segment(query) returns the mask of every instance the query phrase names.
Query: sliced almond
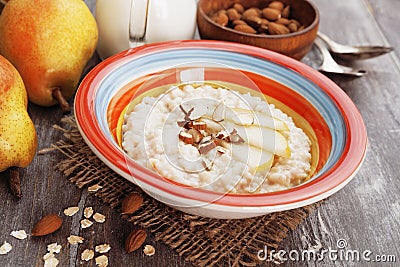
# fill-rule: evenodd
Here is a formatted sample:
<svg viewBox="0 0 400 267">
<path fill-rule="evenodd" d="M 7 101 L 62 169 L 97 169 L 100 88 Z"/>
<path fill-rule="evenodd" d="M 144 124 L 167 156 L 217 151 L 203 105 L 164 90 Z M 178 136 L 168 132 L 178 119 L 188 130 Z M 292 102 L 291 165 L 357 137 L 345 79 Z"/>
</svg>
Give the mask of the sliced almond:
<svg viewBox="0 0 400 267">
<path fill-rule="evenodd" d="M 199 131 L 202 130 L 206 130 L 207 128 L 207 124 L 203 121 L 194 121 L 190 123 L 190 127 Z"/>
<path fill-rule="evenodd" d="M 143 197 L 139 194 L 135 193 L 131 193 L 127 196 L 126 196 L 122 202 L 121 213 L 124 215 L 132 214 L 141 207 L 141 206 L 143 202 Z"/>
<path fill-rule="evenodd" d="M 193 139 L 193 142 L 197 144 L 198 143 L 202 140 L 203 136 L 200 132 L 201 131 L 199 131 L 195 129 L 191 129 L 187 132 L 192 135 Z"/>
<path fill-rule="evenodd" d="M 43 236 L 49 234 L 50 234 L 56 231 L 60 228 L 62 224 L 62 220 L 58 215 L 54 214 L 51 214 L 44 217 L 36 223 L 32 230 L 32 236 Z"/>
<path fill-rule="evenodd" d="M 238 134 L 236 129 L 233 129 L 230 133 L 229 137 L 229 141 L 232 143 L 243 143 L 246 141 Z"/>
<path fill-rule="evenodd" d="M 181 131 L 179 134 L 179 139 L 185 143 L 186 144 L 193 144 L 193 136 L 189 133 L 185 131 Z"/>
<path fill-rule="evenodd" d="M 206 154 L 211 150 L 216 147 L 216 145 L 211 135 L 206 137 L 205 136 L 199 144 L 198 149 L 201 155 L 202 154 Z"/>
<path fill-rule="evenodd" d="M 212 115 L 212 119 L 217 122 L 220 122 L 224 120 L 226 113 L 226 106 L 224 102 L 220 102 L 216 107 Z"/>
</svg>

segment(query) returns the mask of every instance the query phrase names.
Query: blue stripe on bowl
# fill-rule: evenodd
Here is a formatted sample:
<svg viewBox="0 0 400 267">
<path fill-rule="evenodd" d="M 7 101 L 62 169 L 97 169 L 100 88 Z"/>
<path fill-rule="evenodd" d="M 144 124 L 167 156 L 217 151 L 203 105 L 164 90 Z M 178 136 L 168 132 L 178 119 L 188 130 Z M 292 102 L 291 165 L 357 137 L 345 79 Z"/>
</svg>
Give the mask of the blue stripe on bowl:
<svg viewBox="0 0 400 267">
<path fill-rule="evenodd" d="M 102 130 L 111 141 L 117 146 L 108 127 L 106 110 L 112 97 L 118 92 L 118 90 L 131 81 L 145 75 L 166 70 L 175 66 L 193 62 L 195 65 L 201 63 L 206 65 L 215 63 L 221 65 L 225 65 L 229 68 L 244 70 L 268 77 L 290 88 L 305 97 L 320 113 L 325 120 L 330 130 L 332 137 L 332 148 L 331 153 L 326 163 L 317 176 L 317 177 L 333 166 L 339 159 L 343 151 L 346 140 L 346 130 L 344 121 L 340 112 L 336 105 L 324 91 L 311 81 L 305 78 L 296 72 L 288 68 L 266 60 L 252 56 L 233 52 L 208 49 L 182 49 L 170 51 L 162 51 L 131 60 L 119 66 L 106 75 L 97 89 L 94 104 L 96 117 Z"/>
</svg>

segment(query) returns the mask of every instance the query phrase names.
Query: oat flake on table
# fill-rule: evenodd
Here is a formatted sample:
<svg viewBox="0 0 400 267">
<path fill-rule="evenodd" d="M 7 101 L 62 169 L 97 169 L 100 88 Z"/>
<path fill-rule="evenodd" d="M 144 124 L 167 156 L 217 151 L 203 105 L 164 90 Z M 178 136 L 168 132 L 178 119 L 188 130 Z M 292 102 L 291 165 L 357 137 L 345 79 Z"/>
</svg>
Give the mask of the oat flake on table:
<svg viewBox="0 0 400 267">
<path fill-rule="evenodd" d="M 107 244 L 103 244 L 96 246 L 95 249 L 96 252 L 100 253 L 104 254 L 102 253 L 106 253 L 112 248 Z"/>
<path fill-rule="evenodd" d="M 91 226 L 92 226 L 93 222 L 87 219 L 83 219 L 82 221 L 81 219 L 81 227 L 83 228 L 87 228 Z"/>
<path fill-rule="evenodd" d="M 6 242 L 6 241 L 3 243 L 4 244 L 0 246 L 0 255 L 4 255 L 8 253 L 12 250 L 12 245 Z"/>
<path fill-rule="evenodd" d="M 91 261 L 89 260 L 93 259 L 94 255 L 94 251 L 89 249 L 85 249 L 82 253 L 81 256 L 81 260 L 86 261 Z"/>
<path fill-rule="evenodd" d="M 93 216 L 93 218 L 96 222 L 100 223 L 104 223 L 106 218 L 105 215 L 99 213 L 95 213 Z"/>
<path fill-rule="evenodd" d="M 108 257 L 106 255 L 102 255 L 95 258 L 96 265 L 100 267 L 104 267 L 108 266 Z"/>
<path fill-rule="evenodd" d="M 79 207 L 69 207 L 64 210 L 64 214 L 67 216 L 71 216 L 75 215 L 79 210 Z"/>
<path fill-rule="evenodd" d="M 148 256 L 151 256 L 155 254 L 155 248 L 151 245 L 145 245 L 144 249 L 143 250 L 144 254 Z"/>
<path fill-rule="evenodd" d="M 57 244 L 58 243 L 52 243 L 48 245 L 47 248 L 48 252 L 52 253 L 56 253 L 59 254 L 61 250 L 62 246 Z"/>
<path fill-rule="evenodd" d="M 79 236 L 74 235 L 70 235 L 67 239 L 70 244 L 73 245 L 80 243 L 83 243 L 84 238 Z"/>
<path fill-rule="evenodd" d="M 84 214 L 85 218 L 89 219 L 93 214 L 94 212 L 92 207 L 86 207 L 84 210 Z"/>
<path fill-rule="evenodd" d="M 49 258 L 44 261 L 44 267 L 56 267 L 58 265 L 59 261 L 58 259 L 54 257 L 54 254 L 53 257 Z"/>
<path fill-rule="evenodd" d="M 22 240 L 27 238 L 27 234 L 26 234 L 25 230 L 20 230 L 16 231 L 12 231 L 10 234 L 12 236 L 18 239 Z"/>
</svg>

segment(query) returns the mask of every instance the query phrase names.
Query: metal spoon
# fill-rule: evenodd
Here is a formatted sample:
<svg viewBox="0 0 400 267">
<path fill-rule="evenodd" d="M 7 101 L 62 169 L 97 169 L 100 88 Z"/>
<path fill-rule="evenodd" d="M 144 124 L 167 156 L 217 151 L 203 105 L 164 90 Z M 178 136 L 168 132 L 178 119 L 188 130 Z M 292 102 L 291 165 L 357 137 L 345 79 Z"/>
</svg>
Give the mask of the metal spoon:
<svg viewBox="0 0 400 267">
<path fill-rule="evenodd" d="M 366 74 L 368 72 L 360 69 L 356 69 L 338 64 L 332 57 L 327 48 L 322 41 L 318 38 L 314 41 L 314 43 L 318 48 L 321 52 L 321 53 L 323 60 L 322 64 L 320 65 L 319 70 L 324 72 L 331 73 L 341 74 L 353 76 L 360 77 Z"/>
<path fill-rule="evenodd" d="M 376 46 L 351 46 L 340 44 L 330 39 L 329 37 L 322 33 L 318 31 L 318 37 L 322 39 L 326 44 L 328 48 L 334 55 L 347 60 L 355 60 L 366 59 L 379 56 L 392 51 L 393 49 L 392 47 Z"/>
</svg>

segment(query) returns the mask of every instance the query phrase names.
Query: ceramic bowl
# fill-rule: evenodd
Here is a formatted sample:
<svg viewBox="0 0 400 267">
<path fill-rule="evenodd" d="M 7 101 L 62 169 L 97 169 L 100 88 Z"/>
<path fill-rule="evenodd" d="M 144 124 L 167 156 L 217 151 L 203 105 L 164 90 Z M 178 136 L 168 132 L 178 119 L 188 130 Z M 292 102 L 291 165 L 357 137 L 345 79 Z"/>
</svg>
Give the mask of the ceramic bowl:
<svg viewBox="0 0 400 267">
<path fill-rule="evenodd" d="M 271 50 L 291 57 L 299 60 L 303 58 L 311 48 L 316 37 L 319 24 L 319 14 L 318 10 L 314 4 L 307 0 L 280 0 L 286 5 L 291 5 L 292 18 L 298 20 L 305 28 L 297 32 L 280 35 L 268 35 L 252 34 L 240 32 L 227 27 L 224 27 L 214 22 L 209 15 L 214 13 L 222 9 L 226 9 L 230 7 L 235 3 L 241 3 L 245 8 L 256 7 L 265 7 L 271 0 L 206 0 L 201 0 L 198 2 L 197 17 L 197 22 L 200 35 L 202 39 L 219 40 L 234 42 L 252 45 Z"/>
<path fill-rule="evenodd" d="M 140 47 L 120 53 L 102 62 L 91 71 L 82 82 L 77 92 L 75 100 L 75 114 L 79 129 L 84 139 L 96 155 L 113 170 L 131 182 L 137 184 L 147 193 L 158 200 L 185 212 L 208 217 L 229 219 L 236 218 L 246 218 L 301 207 L 321 200 L 333 194 L 346 185 L 354 176 L 360 167 L 366 152 L 367 136 L 362 117 L 349 97 L 333 82 L 315 70 L 298 61 L 274 52 L 252 46 L 218 41 L 201 41 L 197 40 L 161 43 Z M 260 90 L 299 123 L 309 136 L 313 145 L 314 170 L 312 178 L 306 182 L 291 189 L 262 194 L 222 194 L 174 183 L 141 166 L 127 156 L 121 148 L 118 141 L 119 128 L 118 123 L 125 108 L 131 100 L 157 86 L 179 82 L 182 77 L 182 72 L 190 69 L 203 69 L 202 80 L 215 80 L 244 86 L 253 90 Z"/>
</svg>

